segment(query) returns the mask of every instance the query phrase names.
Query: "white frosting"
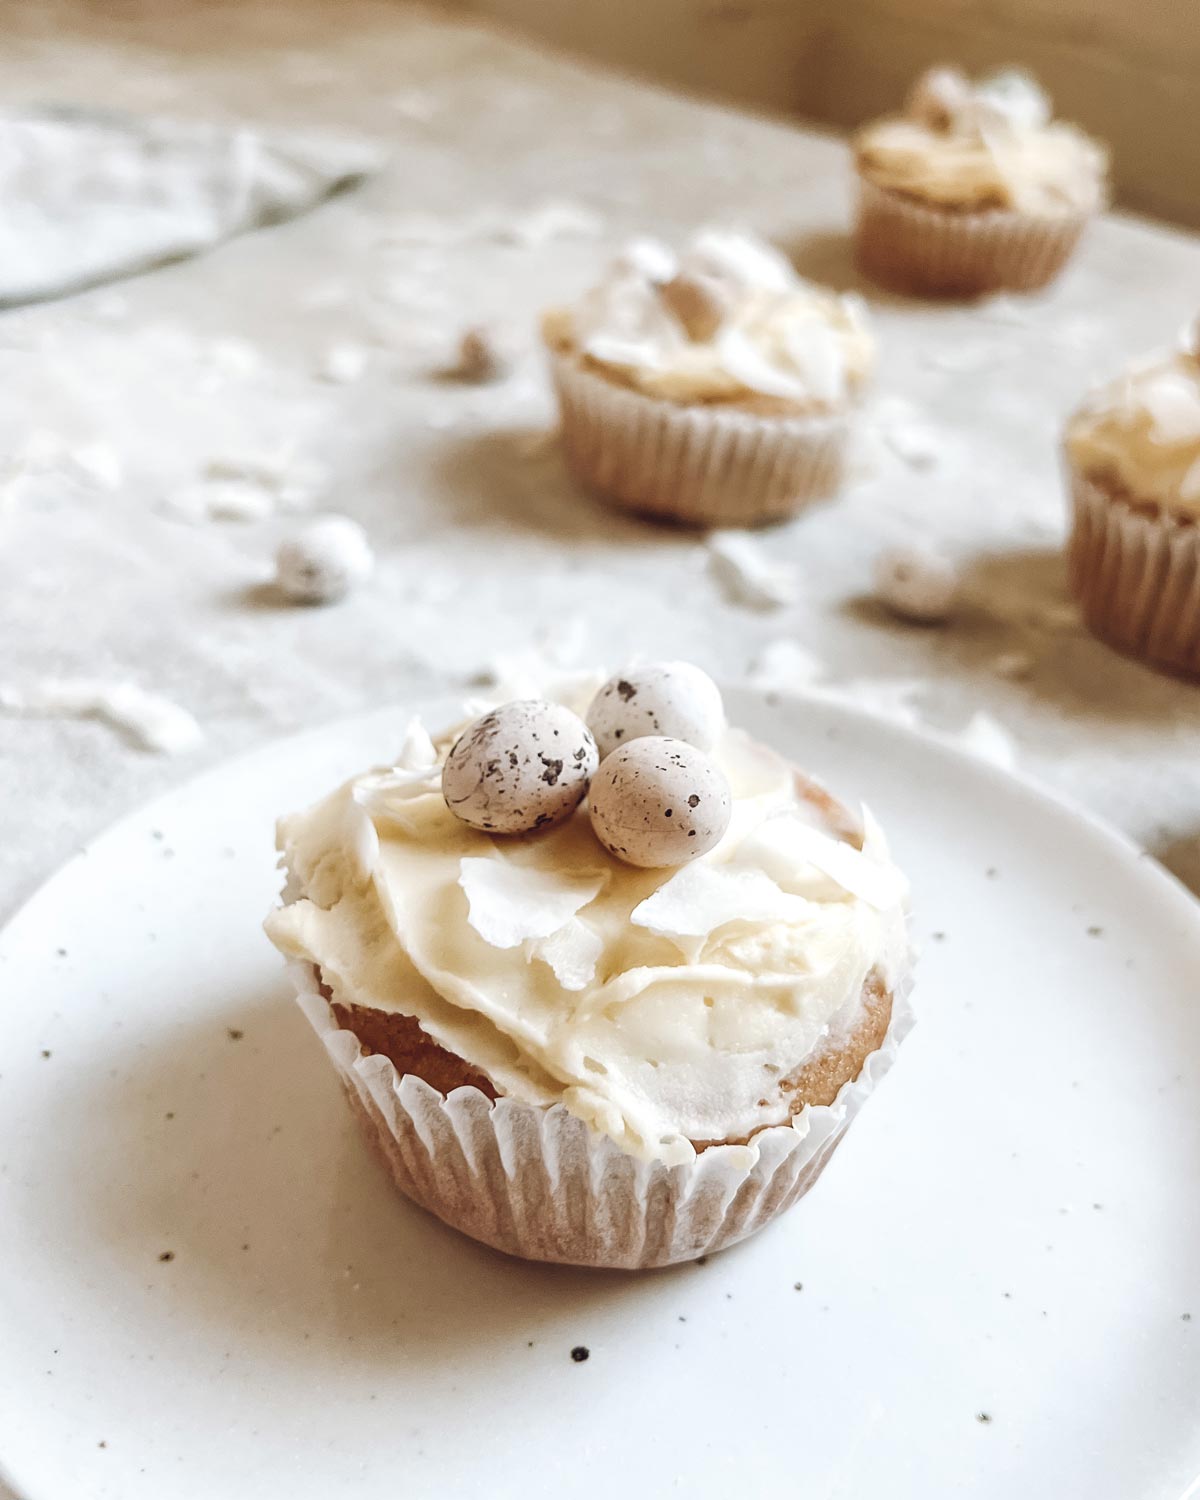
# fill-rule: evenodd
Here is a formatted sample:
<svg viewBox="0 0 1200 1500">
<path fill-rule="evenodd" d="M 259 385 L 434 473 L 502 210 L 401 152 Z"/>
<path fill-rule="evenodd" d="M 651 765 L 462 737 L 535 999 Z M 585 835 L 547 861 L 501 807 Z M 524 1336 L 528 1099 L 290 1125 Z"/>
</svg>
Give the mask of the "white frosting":
<svg viewBox="0 0 1200 1500">
<path fill-rule="evenodd" d="M 853 295 L 840 295 L 801 279 L 780 252 L 755 237 L 730 230 L 702 230 L 677 260 L 654 242 L 636 241 L 618 256 L 603 280 L 574 307 L 548 313 L 543 323 L 547 341 L 556 349 L 582 355 L 611 377 L 651 395 L 682 402 L 728 402 L 765 400 L 798 409 L 828 410 L 843 404 L 866 379 L 873 361 L 873 346 L 862 301 Z M 710 337 L 692 338 L 661 290 L 676 275 L 700 278 L 718 293 L 726 314 Z"/>
<path fill-rule="evenodd" d="M 1067 425 L 1066 441 L 1071 460 L 1081 473 L 1118 485 L 1136 502 L 1156 506 L 1180 516 L 1200 520 L 1200 356 L 1188 350 L 1151 356 L 1093 394 Z"/>
<path fill-rule="evenodd" d="M 1103 148 L 1071 124 L 1051 121 L 1050 100 L 1029 76 L 1013 70 L 973 83 L 956 73 L 956 91 L 940 90 L 944 119 L 930 118 L 928 90 L 916 89 L 911 115 L 880 120 L 860 130 L 855 142 L 859 170 L 878 185 L 940 207 L 964 209 L 1006 208 L 1037 215 L 1052 216 L 1102 206 L 1108 158 Z"/>
<path fill-rule="evenodd" d="M 905 885 L 870 821 L 862 852 L 827 835 L 812 805 L 800 798 L 788 763 L 730 730 L 716 752 L 735 793 L 730 831 L 712 853 L 677 871 L 635 869 L 609 857 L 594 838 L 583 809 L 558 828 L 524 839 L 494 839 L 455 820 L 435 788 L 419 792 L 420 767 L 396 773 L 398 795 L 390 801 L 384 790 L 389 772 L 354 779 L 309 811 L 282 820 L 278 835 L 299 899 L 270 914 L 266 930 L 283 953 L 317 964 L 343 1002 L 414 1015 L 429 1035 L 489 1077 L 499 1092 L 536 1104 L 559 1103 L 637 1157 L 682 1163 L 694 1155 L 693 1141 L 739 1139 L 790 1116 L 779 1081 L 796 1071 L 828 1037 L 843 1035 L 860 1016 L 864 983 L 875 972 L 890 986 L 899 979 L 906 959 Z"/>
</svg>

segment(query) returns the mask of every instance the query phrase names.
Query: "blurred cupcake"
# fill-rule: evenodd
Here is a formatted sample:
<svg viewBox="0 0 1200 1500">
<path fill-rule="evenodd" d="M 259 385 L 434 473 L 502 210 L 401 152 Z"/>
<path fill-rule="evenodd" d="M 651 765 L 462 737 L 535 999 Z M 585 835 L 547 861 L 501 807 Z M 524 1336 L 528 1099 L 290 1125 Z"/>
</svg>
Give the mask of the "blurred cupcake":
<svg viewBox="0 0 1200 1500">
<path fill-rule="evenodd" d="M 1149 357 L 1094 394 L 1067 423 L 1065 443 L 1073 508 L 1073 528 L 1069 546 L 1070 581 L 1090 630 L 1113 647 L 1170 671 L 1200 677 L 1200 353 L 1193 335 L 1184 350 Z"/>
<path fill-rule="evenodd" d="M 1106 202 L 1107 152 L 1072 124 L 1051 121 L 1051 102 L 1032 79 L 1016 70 L 1000 73 L 974 84 L 955 68 L 935 68 L 918 80 L 902 116 L 882 119 L 861 129 L 853 140 L 859 192 L 856 238 L 859 267 L 882 285 L 917 295 L 973 295 L 1002 290 L 1030 291 L 1051 282 L 1070 257 L 1088 221 Z"/>
<path fill-rule="evenodd" d="M 543 335 L 550 351 L 568 464 L 579 482 L 614 506 L 672 521 L 699 526 L 749 526 L 782 519 L 837 490 L 843 478 L 855 399 L 873 367 L 873 344 L 860 301 L 805 282 L 778 251 L 749 235 L 714 229 L 699 233 L 680 257 L 654 240 L 636 241 L 613 263 L 602 282 L 572 307 L 552 311 L 543 318 Z"/>
<path fill-rule="evenodd" d="M 279 824 L 289 892 L 265 926 L 289 960 L 303 1008 L 322 1039 L 362 1127 L 403 1193 L 463 1233 L 522 1258 L 621 1268 L 660 1266 L 718 1250 L 759 1229 L 805 1193 L 888 1065 L 909 1023 L 905 884 L 872 820 L 859 821 L 778 755 L 725 726 L 717 689 L 695 668 L 674 662 L 623 673 L 593 697 L 594 681 L 574 701 L 596 736 L 568 706 L 534 699 L 504 705 L 435 744 L 415 725 L 397 766 L 355 778 L 314 807 Z"/>
</svg>

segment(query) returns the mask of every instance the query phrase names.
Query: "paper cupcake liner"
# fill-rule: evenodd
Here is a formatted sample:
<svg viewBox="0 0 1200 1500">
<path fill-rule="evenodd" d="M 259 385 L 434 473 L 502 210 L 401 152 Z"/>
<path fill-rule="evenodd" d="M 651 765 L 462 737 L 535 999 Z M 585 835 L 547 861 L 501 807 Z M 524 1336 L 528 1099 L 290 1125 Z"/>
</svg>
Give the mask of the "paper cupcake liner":
<svg viewBox="0 0 1200 1500">
<path fill-rule="evenodd" d="M 622 1269 L 661 1267 L 718 1251 L 756 1232 L 794 1203 L 814 1184 L 842 1134 L 891 1065 L 913 1019 L 905 985 L 894 993 L 892 1018 L 881 1048 L 868 1056 L 858 1078 L 845 1084 L 832 1106 L 808 1106 L 791 1124 L 767 1127 L 744 1146 L 709 1146 L 690 1164 L 670 1167 L 633 1158 L 558 1105 L 538 1108 L 506 1097 L 492 1101 L 474 1087 L 461 1087 L 444 1096 L 415 1075 L 400 1076 L 388 1057 L 365 1054 L 353 1032 L 339 1028 L 309 964 L 288 964 L 300 1006 L 327 1049 L 365 1136 L 405 1195 L 449 1225 L 478 1241 L 523 1259 Z"/>
<path fill-rule="evenodd" d="M 581 366 L 574 356 L 552 353 L 552 374 L 560 406 L 567 465 L 578 483 L 616 507 L 686 525 L 746 527 L 780 520 L 839 490 L 847 465 L 851 422 L 849 413 L 803 416 L 766 416 L 727 407 L 677 404 L 631 390 Z"/>
<path fill-rule="evenodd" d="M 1200 525 L 1192 521 L 1134 507 L 1113 491 L 1069 468 L 1074 523 L 1067 551 L 1070 587 L 1080 603 L 1087 628 L 1108 645 L 1162 669 L 1200 678 Z"/>
<path fill-rule="evenodd" d="M 861 270 L 877 282 L 895 290 L 920 295 L 975 295 L 1006 290 L 1031 292 L 1053 281 L 1071 256 L 1092 214 L 1082 211 L 1048 219 L 1010 210 L 952 211 L 918 204 L 860 176 L 856 232 L 856 257 Z"/>
</svg>

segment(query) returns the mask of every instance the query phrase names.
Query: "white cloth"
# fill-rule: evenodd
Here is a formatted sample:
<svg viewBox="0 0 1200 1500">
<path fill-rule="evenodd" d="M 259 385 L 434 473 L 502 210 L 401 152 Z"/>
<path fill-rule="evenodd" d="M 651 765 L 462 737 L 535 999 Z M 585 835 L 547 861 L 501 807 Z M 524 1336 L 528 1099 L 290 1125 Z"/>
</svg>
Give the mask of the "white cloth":
<svg viewBox="0 0 1200 1500">
<path fill-rule="evenodd" d="M 303 135 L 267 137 L 256 130 L 65 108 L 48 108 L 0 117 L 0 305 L 8 306 L 55 297 L 195 254 L 237 233 L 292 217 L 365 176 L 381 163 L 377 148 L 351 139 Z"/>
</svg>

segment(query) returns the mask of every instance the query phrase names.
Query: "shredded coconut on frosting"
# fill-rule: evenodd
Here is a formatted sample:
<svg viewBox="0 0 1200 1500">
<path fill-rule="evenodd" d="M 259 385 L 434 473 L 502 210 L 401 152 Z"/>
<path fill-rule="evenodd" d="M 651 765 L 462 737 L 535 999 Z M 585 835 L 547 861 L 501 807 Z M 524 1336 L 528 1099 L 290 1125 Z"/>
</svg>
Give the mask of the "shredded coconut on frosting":
<svg viewBox="0 0 1200 1500">
<path fill-rule="evenodd" d="M 1050 101 L 1031 77 L 1013 70 L 973 83 L 954 70 L 937 70 L 917 85 L 905 116 L 889 117 L 864 127 L 854 140 L 858 170 L 874 184 L 941 208 L 966 210 L 1007 209 L 1046 216 L 1090 211 L 1103 205 L 1108 159 L 1104 148 L 1073 125 L 1051 121 Z M 930 108 L 931 95 L 941 108 Z"/>
<path fill-rule="evenodd" d="M 1065 441 L 1072 463 L 1084 475 L 1116 487 L 1136 503 L 1154 506 L 1187 519 L 1200 520 L 1200 356 L 1195 348 L 1150 356 L 1095 392 L 1068 422 Z"/>
<path fill-rule="evenodd" d="M 868 976 L 897 983 L 906 964 L 905 885 L 869 815 L 861 849 L 814 827 L 814 807 L 800 796 L 790 764 L 731 729 L 715 751 L 735 793 L 730 829 L 714 851 L 680 870 L 638 870 L 605 854 L 582 811 L 557 828 L 530 838 L 495 839 L 456 820 L 427 775 L 427 739 L 412 730 L 404 758 L 418 764 L 355 778 L 309 811 L 281 820 L 279 840 L 298 899 L 270 913 L 267 932 L 284 954 L 316 964 L 343 1002 L 414 1016 L 430 1036 L 489 1077 L 501 1093 L 541 1106 L 558 1102 L 634 1156 L 676 1163 L 692 1159 L 694 1141 L 740 1139 L 789 1117 L 787 1096 L 771 1084 L 797 1070 L 826 1039 L 856 1025 Z"/>
<path fill-rule="evenodd" d="M 560 353 L 577 355 L 610 378 L 650 395 L 677 402 L 747 403 L 782 411 L 829 411 L 842 407 L 867 380 L 875 352 L 862 302 L 852 294 L 841 295 L 801 279 L 781 253 L 752 235 L 717 228 L 700 231 L 680 256 L 656 240 L 635 240 L 617 256 L 603 280 L 573 307 L 548 312 L 542 325 L 548 345 Z"/>
</svg>

